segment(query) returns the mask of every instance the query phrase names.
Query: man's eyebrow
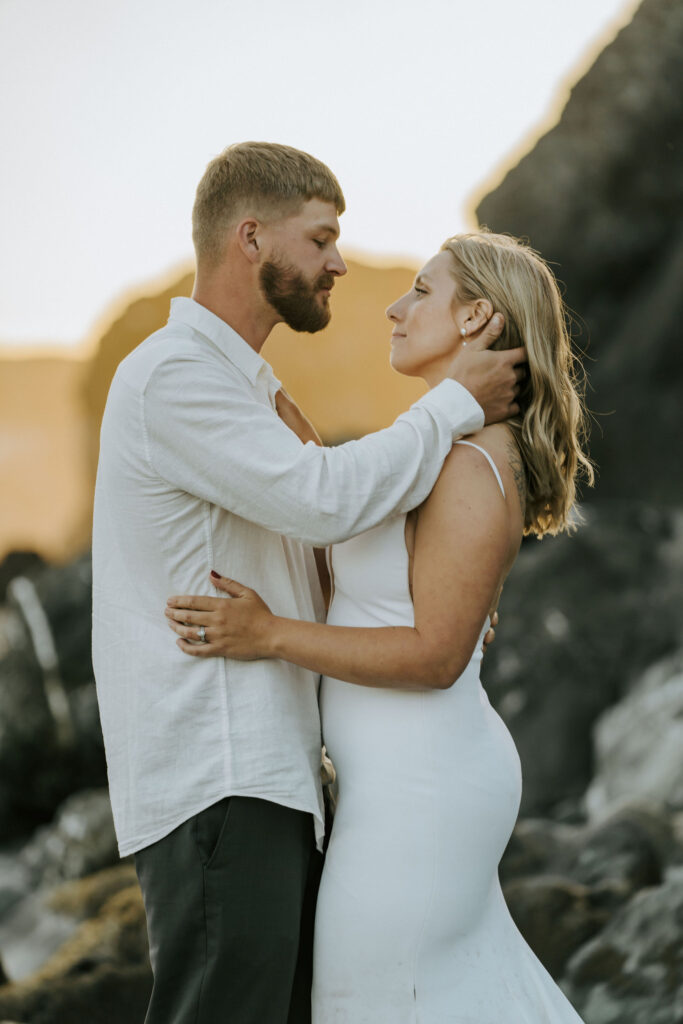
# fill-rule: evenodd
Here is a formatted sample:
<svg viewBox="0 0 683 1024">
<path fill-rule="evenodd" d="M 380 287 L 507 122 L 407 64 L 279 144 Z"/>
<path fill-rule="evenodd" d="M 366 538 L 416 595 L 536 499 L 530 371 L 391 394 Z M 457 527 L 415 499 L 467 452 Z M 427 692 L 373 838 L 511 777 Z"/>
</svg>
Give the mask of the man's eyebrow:
<svg viewBox="0 0 683 1024">
<path fill-rule="evenodd" d="M 340 231 L 338 227 L 333 225 L 325 224 L 321 224 L 314 229 L 316 233 L 323 232 L 328 233 L 332 235 L 337 239 L 339 237 Z"/>
</svg>

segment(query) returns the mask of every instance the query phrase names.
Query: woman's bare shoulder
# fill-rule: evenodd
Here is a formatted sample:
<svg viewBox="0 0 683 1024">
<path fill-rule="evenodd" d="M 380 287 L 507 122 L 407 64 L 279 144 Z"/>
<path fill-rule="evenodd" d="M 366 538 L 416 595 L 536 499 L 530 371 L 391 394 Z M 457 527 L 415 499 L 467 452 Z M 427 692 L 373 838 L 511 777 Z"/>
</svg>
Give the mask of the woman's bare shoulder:
<svg viewBox="0 0 683 1024">
<path fill-rule="evenodd" d="M 511 490 L 513 484 L 518 496 L 520 510 L 523 516 L 525 510 L 527 491 L 525 469 L 513 432 L 505 422 L 485 426 L 479 431 L 462 439 L 478 445 L 486 450 L 493 459 L 502 476 L 507 494 Z"/>
</svg>

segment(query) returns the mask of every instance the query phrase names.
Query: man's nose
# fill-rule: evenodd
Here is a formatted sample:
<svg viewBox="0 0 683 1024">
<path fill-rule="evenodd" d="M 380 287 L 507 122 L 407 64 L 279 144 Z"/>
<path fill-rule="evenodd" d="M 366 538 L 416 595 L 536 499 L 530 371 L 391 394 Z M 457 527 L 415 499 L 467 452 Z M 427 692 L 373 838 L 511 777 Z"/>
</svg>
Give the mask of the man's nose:
<svg viewBox="0 0 683 1024">
<path fill-rule="evenodd" d="M 333 254 L 326 264 L 326 270 L 331 273 L 337 276 L 344 276 L 347 272 L 347 267 L 336 246 L 335 245 Z"/>
</svg>

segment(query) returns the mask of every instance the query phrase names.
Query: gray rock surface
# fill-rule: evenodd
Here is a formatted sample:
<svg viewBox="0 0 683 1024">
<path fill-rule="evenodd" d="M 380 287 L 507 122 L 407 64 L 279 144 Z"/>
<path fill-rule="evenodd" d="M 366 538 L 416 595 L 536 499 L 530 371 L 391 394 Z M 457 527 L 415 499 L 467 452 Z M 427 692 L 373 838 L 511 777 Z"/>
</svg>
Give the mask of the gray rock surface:
<svg viewBox="0 0 683 1024">
<path fill-rule="evenodd" d="M 67 799 L 61 806 L 53 822 L 38 829 L 21 852 L 20 859 L 31 875 L 34 887 L 51 886 L 63 881 L 82 878 L 118 862 L 118 854 L 108 790 L 103 789 L 78 792 Z"/>
<path fill-rule="evenodd" d="M 624 699 L 604 712 L 597 722 L 594 731 L 596 758 L 596 772 L 586 794 L 586 807 L 593 817 L 602 816 L 609 807 L 638 796 L 667 802 L 673 808 L 683 810 L 683 649 L 673 656 L 655 665 L 645 673 L 642 679 Z"/>
</svg>

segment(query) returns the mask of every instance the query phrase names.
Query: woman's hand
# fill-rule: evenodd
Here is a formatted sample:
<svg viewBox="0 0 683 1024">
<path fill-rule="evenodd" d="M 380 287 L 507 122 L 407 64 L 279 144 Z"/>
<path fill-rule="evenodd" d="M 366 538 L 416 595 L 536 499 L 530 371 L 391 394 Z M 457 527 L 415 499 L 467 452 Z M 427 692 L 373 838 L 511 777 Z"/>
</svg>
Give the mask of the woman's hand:
<svg viewBox="0 0 683 1024">
<path fill-rule="evenodd" d="M 322 446 L 322 441 L 311 423 L 305 416 L 294 401 L 282 387 L 275 395 L 276 410 L 280 418 L 301 440 L 305 444 L 309 441 L 313 441 L 317 446 Z"/>
<path fill-rule="evenodd" d="M 256 592 L 233 580 L 223 577 L 212 571 L 210 579 L 215 587 L 229 595 L 231 599 L 196 596 L 176 596 L 169 598 L 165 612 L 169 625 L 178 636 L 177 645 L 184 653 L 196 657 L 210 657 L 221 656 L 239 660 L 252 660 L 269 657 L 269 637 L 275 617 L 265 603 Z"/>
</svg>

